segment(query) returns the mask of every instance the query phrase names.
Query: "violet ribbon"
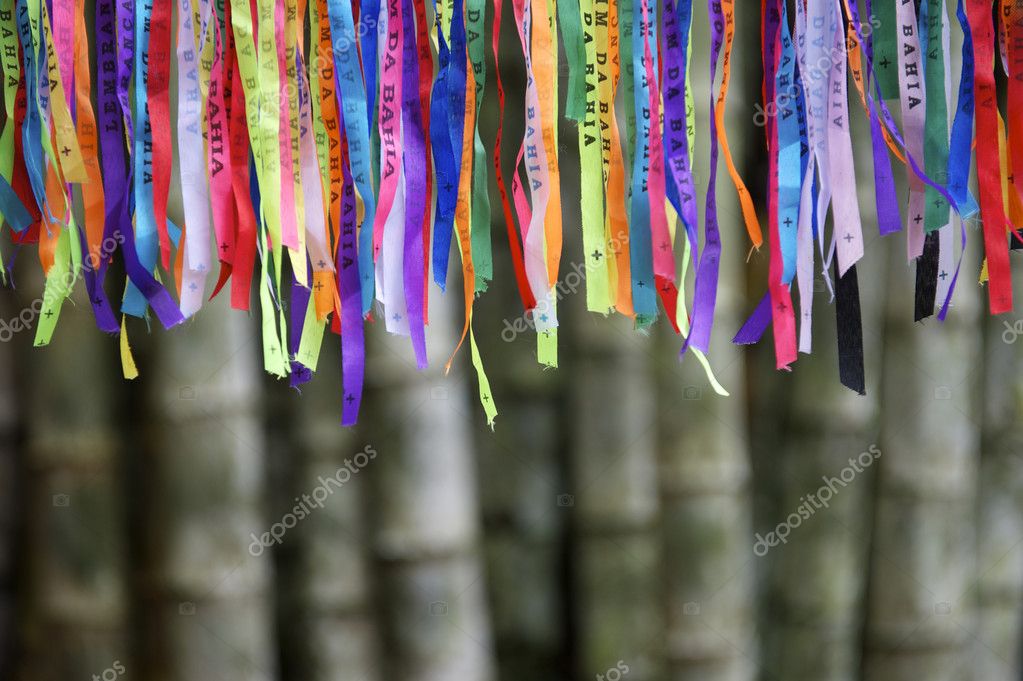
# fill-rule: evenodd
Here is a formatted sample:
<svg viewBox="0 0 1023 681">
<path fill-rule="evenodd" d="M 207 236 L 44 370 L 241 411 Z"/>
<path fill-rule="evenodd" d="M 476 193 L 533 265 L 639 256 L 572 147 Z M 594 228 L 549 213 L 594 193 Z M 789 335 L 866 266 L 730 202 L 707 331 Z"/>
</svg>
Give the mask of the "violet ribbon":
<svg viewBox="0 0 1023 681">
<path fill-rule="evenodd" d="M 665 59 L 663 80 L 664 90 L 664 142 L 668 173 L 674 181 L 674 192 L 668 191 L 669 199 L 683 221 L 695 258 L 699 256 L 697 231 L 698 225 L 696 193 L 692 175 L 687 130 L 692 123 L 687 120 L 685 89 L 685 77 L 687 69 L 686 51 L 691 13 L 691 0 L 682 0 L 681 5 L 681 16 L 675 0 L 665 0 L 663 27 L 663 54 Z"/>
<path fill-rule="evenodd" d="M 105 244 L 108 238 L 120 242 L 122 255 L 129 280 L 142 294 L 164 327 L 169 328 L 183 321 L 183 316 L 168 292 L 139 261 L 130 218 L 128 172 L 125 159 L 125 127 L 131 139 L 131 112 L 128 96 L 134 50 L 134 8 L 132 3 L 112 0 L 98 0 L 96 15 L 97 55 L 106 64 L 112 59 L 114 47 L 119 44 L 121 48 L 115 75 L 108 66 L 98 69 L 103 83 L 98 89 L 98 105 L 97 110 L 105 201 Z M 101 254 L 99 273 L 106 272 L 106 254 Z M 116 80 L 115 88 L 111 88 L 112 80 Z M 123 32 L 118 37 L 118 26 Z"/>
<path fill-rule="evenodd" d="M 900 231 L 902 227 L 899 206 L 889 154 L 884 138 L 879 117 L 870 116 L 870 121 L 876 210 L 879 232 L 882 236 Z M 863 45 L 865 58 L 869 64 L 873 59 L 873 33 L 866 35 Z M 871 88 L 871 70 L 867 69 L 864 75 L 865 80 L 864 85 L 865 92 L 869 93 Z M 866 0 L 867 16 L 873 18 L 871 0 Z"/>
<path fill-rule="evenodd" d="M 681 357 L 690 346 L 703 352 L 708 352 L 716 300 L 721 248 L 716 205 L 716 178 L 718 155 L 717 129 L 715 117 L 715 102 L 712 96 L 710 104 L 710 155 L 705 215 L 705 246 L 700 258 L 698 276 L 694 285 L 694 300 L 691 330 L 680 351 Z M 723 40 L 724 19 L 720 2 L 716 0 L 708 0 L 709 22 L 711 34 L 710 83 L 714 83 Z"/>
<path fill-rule="evenodd" d="M 311 380 L 312 376 L 311 370 L 295 358 L 298 354 L 304 329 L 304 321 L 308 308 L 311 293 L 311 289 L 302 285 L 297 279 L 293 270 L 290 274 L 291 282 L 291 296 L 289 313 L 290 321 L 288 333 L 288 354 L 290 358 L 290 372 L 289 384 L 294 389 Z M 311 264 L 307 264 L 307 271 L 311 268 Z"/>
<path fill-rule="evenodd" d="M 427 365 L 424 318 L 424 288 L 423 224 L 426 205 L 426 177 L 424 129 L 419 94 L 419 74 L 416 50 L 415 12 L 411 0 L 403 0 L 402 13 L 403 28 L 402 97 L 403 161 L 405 173 L 405 218 L 403 272 L 407 321 L 418 368 L 423 370 Z"/>
<path fill-rule="evenodd" d="M 365 364 L 365 352 L 362 310 L 362 294 L 358 258 L 356 219 L 357 215 L 354 186 L 347 153 L 347 134 L 343 132 L 342 143 L 343 155 L 341 164 L 343 185 L 341 209 L 341 225 L 336 254 L 336 269 L 341 302 L 341 322 L 342 377 L 343 391 L 342 425 L 349 426 L 356 424 L 362 396 Z M 340 117 L 339 130 L 346 130 L 344 122 L 345 111 L 342 103 L 337 109 Z M 352 115 L 359 115 L 361 111 L 355 110 Z"/>
</svg>

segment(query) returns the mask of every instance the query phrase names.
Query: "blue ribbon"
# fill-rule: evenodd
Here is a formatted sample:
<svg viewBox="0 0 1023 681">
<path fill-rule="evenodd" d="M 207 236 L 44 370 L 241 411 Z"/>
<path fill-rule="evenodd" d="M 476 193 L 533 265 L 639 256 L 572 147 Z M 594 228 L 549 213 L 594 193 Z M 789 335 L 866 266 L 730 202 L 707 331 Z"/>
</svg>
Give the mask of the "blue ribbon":
<svg viewBox="0 0 1023 681">
<path fill-rule="evenodd" d="M 368 125 L 370 130 L 375 129 L 376 97 L 377 36 L 377 23 L 379 19 L 380 0 L 364 0 L 361 5 L 360 16 L 360 39 L 364 78 L 367 93 L 371 93 L 366 100 Z"/>
<path fill-rule="evenodd" d="M 148 70 L 144 55 L 148 54 L 150 17 L 153 5 L 144 0 L 136 0 L 135 45 L 135 82 L 134 86 L 136 123 L 134 144 L 133 183 L 135 207 L 135 244 L 139 262 L 150 273 L 155 272 L 159 248 L 153 204 L 153 188 L 151 168 L 152 136 L 149 122 L 146 85 Z M 122 308 L 123 313 L 138 317 L 144 317 L 148 305 L 145 295 L 130 281 L 126 288 Z"/>
<path fill-rule="evenodd" d="M 455 5 L 450 28 L 452 44 L 449 49 L 439 22 L 437 26 L 439 45 L 438 51 L 440 71 L 434 87 L 431 105 L 430 136 L 437 173 L 437 200 L 432 257 L 435 283 L 444 291 L 448 272 L 459 179 L 464 121 L 465 93 L 464 89 L 466 52 L 464 27 L 460 0 Z M 458 58 L 461 54 L 461 69 L 458 68 Z"/>
<path fill-rule="evenodd" d="M 782 282 L 789 285 L 795 276 L 797 260 L 797 227 L 803 164 L 799 109 L 800 103 L 794 66 L 796 58 L 791 36 L 788 26 L 786 4 L 782 2 L 781 25 L 781 51 L 779 67 L 775 76 L 775 96 L 779 152 L 778 161 L 778 189 L 777 216 L 783 267 Z"/>
<path fill-rule="evenodd" d="M 39 73 L 37 65 L 42 56 L 44 45 L 40 45 L 39 52 L 35 51 L 32 44 L 30 21 L 26 0 L 18 0 L 16 5 L 19 34 L 21 41 L 24 65 L 27 108 L 22 128 L 23 156 L 32 191 L 38 207 L 43 215 L 47 215 L 44 172 L 45 162 L 41 139 L 41 129 L 42 123 L 39 108 Z"/>
<path fill-rule="evenodd" d="M 959 207 L 961 217 L 965 219 L 977 213 L 979 209 L 977 202 L 968 188 L 972 150 L 973 116 L 974 106 L 973 85 L 974 64 L 972 36 L 962 0 L 958 0 L 956 14 L 964 35 L 962 50 L 962 66 L 960 78 L 957 108 L 952 125 L 948 163 L 949 188 Z"/>
<path fill-rule="evenodd" d="M 438 24 L 438 44 L 439 72 L 432 90 L 430 122 L 430 136 L 434 161 L 436 166 L 437 188 L 436 211 L 432 257 L 434 272 L 434 279 L 441 289 L 445 290 L 457 188 L 451 189 L 450 178 L 458 175 L 451 149 L 451 140 L 448 131 L 448 98 L 445 94 L 447 90 L 447 77 L 449 69 L 449 52 L 445 38 Z"/>
<path fill-rule="evenodd" d="M 362 311 L 364 316 L 369 313 L 374 297 L 373 227 L 376 208 L 372 182 L 372 167 L 370 157 L 369 121 L 361 113 L 369 106 L 356 46 L 354 24 L 350 3 L 343 0 L 328 0 L 328 10 L 335 61 L 335 77 L 338 87 L 338 101 L 343 110 L 344 127 L 348 138 L 352 174 L 365 206 L 363 221 L 359 229 L 359 269 L 362 288 Z M 375 73 L 375 66 L 366 70 Z"/>
<path fill-rule="evenodd" d="M 649 146 L 649 127 L 643 131 L 642 126 L 651 126 L 649 107 L 649 84 L 646 77 L 644 62 L 644 46 L 648 45 L 653 33 L 654 18 L 648 10 L 646 23 L 650 33 L 643 27 L 642 0 L 633 0 L 633 27 L 641 27 L 632 40 L 632 63 L 635 86 L 634 105 L 637 129 L 630 200 L 630 220 L 629 227 L 631 283 L 633 302 L 637 325 L 646 326 L 653 322 L 657 317 L 649 197 L 647 190 L 647 175 L 650 151 Z"/>
</svg>

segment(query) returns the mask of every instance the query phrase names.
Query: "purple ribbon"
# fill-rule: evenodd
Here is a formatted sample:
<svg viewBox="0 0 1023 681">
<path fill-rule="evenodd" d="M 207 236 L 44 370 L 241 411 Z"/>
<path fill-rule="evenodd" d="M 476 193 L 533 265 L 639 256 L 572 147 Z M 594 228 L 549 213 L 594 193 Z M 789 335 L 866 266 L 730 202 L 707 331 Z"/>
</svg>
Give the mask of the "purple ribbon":
<svg viewBox="0 0 1023 681">
<path fill-rule="evenodd" d="M 694 287 L 694 301 L 691 330 L 680 351 L 680 358 L 690 346 L 703 352 L 708 352 L 716 301 L 721 247 L 718 225 L 716 203 L 716 176 L 718 156 L 717 128 L 715 118 L 715 100 L 712 95 L 710 103 L 710 153 L 708 186 L 706 195 L 705 246 L 699 262 L 699 268 Z M 707 0 L 711 32 L 710 83 L 714 83 L 723 40 L 724 18 L 720 2 L 716 0 Z"/>
<path fill-rule="evenodd" d="M 418 369 L 425 369 L 427 365 L 424 318 L 424 281 L 423 226 L 426 203 L 426 176 L 424 131 L 419 93 L 419 78 L 416 48 L 415 10 L 410 0 L 403 0 L 402 16 L 403 26 L 403 45 L 402 78 L 403 160 L 406 184 L 403 271 L 407 320 Z"/>
<path fill-rule="evenodd" d="M 288 351 L 290 359 L 290 387 L 296 388 L 312 379 L 312 371 L 301 362 L 295 359 L 298 354 L 301 343 L 304 327 L 304 322 L 311 295 L 311 290 L 299 283 L 292 270 L 290 277 L 291 281 L 291 303 L 289 312 L 290 322 L 288 342 Z M 311 265 L 308 265 L 307 271 L 311 270 Z"/>
<path fill-rule="evenodd" d="M 877 116 L 871 115 L 870 120 L 876 205 L 879 232 L 882 236 L 900 231 L 902 226 L 897 195 L 889 156 L 880 121 Z M 873 33 L 865 37 L 863 44 L 865 59 L 869 65 L 873 60 Z M 870 95 L 872 69 L 866 69 L 864 76 L 865 80 L 864 86 L 865 94 Z M 872 0 L 867 0 L 866 11 L 868 16 L 872 17 Z"/>
<path fill-rule="evenodd" d="M 662 32 L 664 61 L 664 141 L 668 171 L 675 184 L 677 201 L 673 202 L 685 225 L 688 237 L 693 247 L 693 257 L 698 258 L 697 214 L 696 195 L 691 169 L 687 132 L 688 124 L 685 97 L 685 76 L 687 68 L 685 47 L 688 42 L 688 27 L 691 14 L 691 0 L 683 0 L 683 13 L 680 17 L 674 0 L 666 0 L 663 16 L 664 27 Z"/>
<path fill-rule="evenodd" d="M 772 320 L 772 310 L 770 292 L 766 292 L 757 307 L 740 329 L 732 340 L 733 344 L 749 345 L 758 343 Z"/>
<path fill-rule="evenodd" d="M 117 27 L 121 27 L 121 55 L 118 61 L 116 75 L 106 68 L 98 68 L 103 85 L 98 88 L 98 123 L 103 171 L 105 210 L 104 243 L 110 238 L 121 243 L 121 249 L 128 277 L 144 296 L 165 328 L 170 328 L 184 320 L 176 304 L 165 289 L 140 262 L 135 247 L 134 235 L 129 216 L 129 190 L 125 160 L 125 125 L 131 135 L 131 118 L 128 92 L 134 55 L 134 15 L 132 3 L 99 0 L 96 12 L 96 32 L 99 44 L 97 48 L 98 59 L 105 63 L 110 60 L 118 43 Z M 107 253 L 101 253 L 100 273 L 105 272 Z M 102 273 L 97 287 L 102 291 Z M 116 78 L 116 89 L 108 86 Z"/>
<path fill-rule="evenodd" d="M 83 255 L 82 274 L 98 328 L 107 333 L 118 333 L 119 326 L 102 285 L 105 277 L 107 261 L 117 242 L 108 239 L 111 233 L 105 222 L 103 240 L 98 253 L 90 254 L 85 229 L 78 229 L 78 245 Z M 73 73 L 67 82 L 66 94 L 72 113 L 77 119 L 76 102 L 71 96 L 75 87 Z M 92 255 L 96 255 L 97 265 L 93 265 Z M 70 184 L 68 185 L 68 195 L 72 196 Z M 106 23 L 110 23 L 109 14 L 106 19 Z M 101 20 L 97 15 L 97 24 Z"/>
<path fill-rule="evenodd" d="M 343 184 L 341 210 L 341 231 L 336 254 L 336 269 L 341 302 L 341 333 L 343 398 L 342 425 L 351 426 L 356 423 L 361 402 L 364 377 L 365 354 L 360 275 L 359 276 L 356 222 L 357 218 L 354 185 L 346 154 L 341 163 Z M 344 131 L 344 105 L 338 107 L 339 119 L 339 130 Z M 343 148 L 347 150 L 347 135 L 343 133 Z"/>
<path fill-rule="evenodd" d="M 106 265 L 109 255 L 101 244 L 100 252 L 95 254 L 99 265 L 94 267 L 88 245 L 85 230 L 78 230 L 79 245 L 83 254 L 83 265 L 82 270 L 90 300 L 94 311 L 94 315 L 98 328 L 107 333 L 118 333 L 120 329 L 102 284 L 106 269 Z M 107 242 L 106 236 L 103 241 L 104 246 Z"/>
</svg>

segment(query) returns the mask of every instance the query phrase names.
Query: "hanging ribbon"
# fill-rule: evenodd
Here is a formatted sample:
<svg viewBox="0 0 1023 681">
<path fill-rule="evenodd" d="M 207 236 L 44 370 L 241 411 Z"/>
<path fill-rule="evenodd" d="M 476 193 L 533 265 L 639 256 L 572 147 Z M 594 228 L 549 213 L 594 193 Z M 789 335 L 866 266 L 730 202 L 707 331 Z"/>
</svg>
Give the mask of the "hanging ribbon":
<svg viewBox="0 0 1023 681">
<path fill-rule="evenodd" d="M 994 81 L 994 36 L 990 5 L 978 0 L 967 0 L 966 7 L 974 48 L 974 70 L 977 153 L 977 170 L 988 280 L 989 305 L 992 315 L 1012 311 L 1012 291 L 1008 255 L 1007 221 L 1003 205 L 997 142 L 998 137 L 997 104 Z"/>
<path fill-rule="evenodd" d="M 177 0 L 95 0 L 95 26 L 86 26 L 86 0 L 0 0 L 0 52 L 5 116 L 0 134 L 0 213 L 15 244 L 28 247 L 46 276 L 34 343 L 50 343 L 67 298 L 82 279 L 98 328 L 117 336 L 125 376 L 137 376 L 126 320 L 153 312 L 166 328 L 202 312 L 211 267 L 220 266 L 211 297 L 230 285 L 231 307 L 248 311 L 254 278 L 259 301 L 264 367 L 296 388 L 313 379 L 326 329 L 341 334 L 343 424 L 356 423 L 364 389 L 365 321 L 382 317 L 386 331 L 407 337 L 418 368 L 426 367 L 429 281 L 445 290 L 454 239 L 462 273 L 463 328 L 446 370 L 467 338 L 486 419 L 492 424 L 497 413 L 473 329 L 474 301 L 510 268 L 536 337 L 538 363 L 558 366 L 558 301 L 585 270 L 586 307 L 601 314 L 620 311 L 645 330 L 663 310 L 720 395 L 708 359 L 722 252 L 716 192 L 719 157 L 737 190 L 744 228 L 754 248 L 767 244 L 767 289 L 734 342 L 756 343 L 771 325 L 777 368 L 785 369 L 811 348 L 816 267 L 834 297 L 840 381 L 863 393 L 865 369 L 857 266 L 864 256 L 863 211 L 875 210 L 881 236 L 901 231 L 904 198 L 908 257 L 914 261 L 914 319 L 948 316 L 967 247 L 966 220 L 980 212 L 985 258 L 981 273 L 993 314 L 1012 310 L 1010 248 L 1023 248 L 1023 181 L 1023 128 L 1014 112 L 1023 106 L 1023 4 L 999 0 L 994 22 L 991 2 L 956 0 L 957 30 L 949 26 L 945 1 L 864 2 L 869 23 L 860 22 L 860 3 L 848 0 L 797 0 L 761 0 L 762 103 L 753 121 L 764 129 L 766 177 L 764 203 L 755 206 L 729 149 L 725 113 L 736 28 L 734 0 L 708 0 L 710 54 L 692 53 L 692 0 L 560 0 L 511 0 L 524 70 L 523 108 L 506 118 L 499 43 L 504 0 L 494 2 L 491 22 L 485 0 L 434 1 L 431 27 L 426 0 Z M 709 177 L 701 228 L 693 168 L 696 136 L 691 69 L 709 58 Z M 581 196 L 577 212 L 562 204 L 560 67 L 567 67 L 565 118 L 577 122 Z M 861 108 L 870 126 L 873 200 L 860 204 L 852 148 L 852 118 Z M 512 268 L 492 252 L 488 157 L 491 150 Z M 579 218 L 583 248 L 570 275 L 562 281 L 563 218 Z M 485 124 L 488 32 L 494 60 L 498 109 L 496 135 Z M 501 149 L 506 124 L 520 117 L 523 127 L 511 176 Z M 953 92 L 949 48 L 953 29 L 963 32 L 962 69 Z M 109 299 L 107 273 L 119 258 L 127 275 L 123 290 Z M 891 158 L 907 166 L 908 198 L 896 194 Z M 996 52 L 1009 114 L 998 110 Z M 168 216 L 169 197 L 181 189 L 181 216 Z M 975 136 L 978 203 L 969 190 Z M 888 106 L 897 98 L 901 116 L 897 124 Z M 171 59 L 178 84 L 171 107 Z M 862 106 L 850 107 L 850 80 Z"/>
</svg>

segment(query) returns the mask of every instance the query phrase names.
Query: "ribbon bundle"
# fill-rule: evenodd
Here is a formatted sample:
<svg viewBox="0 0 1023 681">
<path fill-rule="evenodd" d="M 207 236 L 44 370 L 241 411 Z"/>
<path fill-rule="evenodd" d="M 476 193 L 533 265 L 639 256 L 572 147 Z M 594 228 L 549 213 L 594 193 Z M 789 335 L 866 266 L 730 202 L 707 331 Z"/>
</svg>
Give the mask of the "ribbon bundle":
<svg viewBox="0 0 1023 681">
<path fill-rule="evenodd" d="M 708 0 L 710 47 L 710 171 L 701 227 L 692 165 L 695 136 L 691 37 L 694 30 L 691 0 L 511 0 L 525 71 L 524 131 L 513 165 L 501 153 L 506 96 L 499 69 L 494 71 L 499 114 L 496 140 L 484 140 L 478 124 L 487 81 L 487 1 L 481 0 L 310 0 L 97 0 L 87 13 L 85 0 L 0 0 L 0 64 L 4 76 L 0 168 L 0 211 L 15 244 L 36 244 L 46 280 L 35 344 L 49 343 L 64 300 L 83 277 L 99 329 L 120 336 L 126 376 L 135 376 L 124 319 L 152 314 L 168 329 L 198 312 L 206 299 L 228 289 L 232 308 L 249 310 L 252 286 L 258 291 L 265 368 L 297 387 L 312 378 L 327 326 L 342 338 L 343 424 L 355 424 L 363 391 L 365 321 L 381 318 L 388 332 L 409 337 L 418 367 L 425 367 L 429 290 L 446 287 L 453 248 L 461 261 L 464 321 L 459 348 L 467 337 L 484 410 L 490 423 L 497 414 L 473 331 L 473 302 L 493 278 L 489 148 L 519 296 L 536 332 L 538 361 L 556 366 L 563 213 L 559 164 L 559 91 L 564 91 L 564 115 L 577 124 L 587 308 L 598 313 L 620 312 L 647 328 L 662 311 L 722 395 L 707 358 L 713 324 L 721 247 L 716 200 L 716 166 L 722 157 L 737 192 L 750 242 L 770 255 L 767 291 L 734 342 L 755 343 L 771 325 L 778 368 L 811 351 L 813 280 L 818 267 L 837 304 L 841 381 L 859 393 L 865 388 L 856 265 L 865 251 L 857 189 L 849 119 L 858 102 L 869 120 L 879 233 L 906 232 L 909 258 L 916 264 L 916 318 L 948 313 L 968 235 L 964 221 L 980 211 L 991 313 L 1012 310 L 1009 249 L 1022 241 L 1012 226 L 1023 224 L 1023 185 L 1012 172 L 1023 167 L 1023 116 L 1001 117 L 995 85 L 996 61 L 1006 75 L 1008 107 L 1023 107 L 1023 0 L 958 0 L 954 11 L 964 37 L 958 88 L 953 92 L 946 0 L 867 0 L 865 18 L 854 0 L 778 0 L 761 0 L 762 94 L 755 121 L 764 128 L 768 154 L 767 199 L 760 218 L 730 153 L 724 122 L 735 28 L 733 0 Z M 106 274 L 117 257 L 128 276 L 120 299 L 108 298 Z M 503 0 L 493 0 L 490 32 L 493 61 L 498 65 Z M 909 196 L 903 221 L 891 157 L 907 169 Z M 185 222 L 176 226 L 167 216 L 172 183 L 181 185 Z M 968 187 L 976 147 L 979 205 Z M 560 61 L 567 62 L 567 84 L 559 88 Z"/>
</svg>

